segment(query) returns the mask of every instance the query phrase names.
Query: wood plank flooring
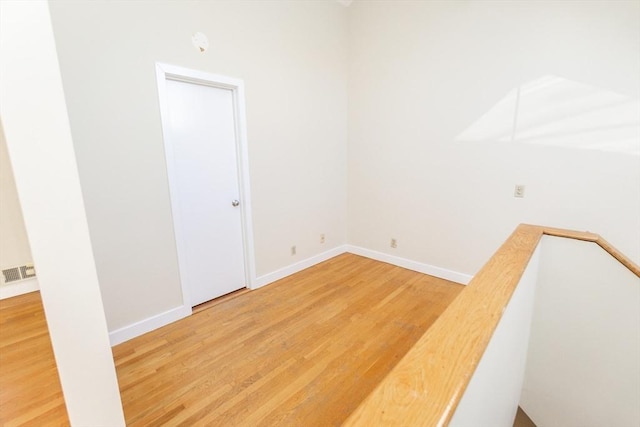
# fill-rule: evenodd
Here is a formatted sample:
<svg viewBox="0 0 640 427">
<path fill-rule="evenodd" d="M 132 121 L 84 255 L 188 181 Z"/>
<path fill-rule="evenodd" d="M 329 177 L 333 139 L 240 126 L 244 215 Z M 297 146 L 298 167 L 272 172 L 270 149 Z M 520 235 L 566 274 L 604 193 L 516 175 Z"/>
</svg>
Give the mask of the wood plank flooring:
<svg viewBox="0 0 640 427">
<path fill-rule="evenodd" d="M 39 292 L 34 292 L 0 301 L 0 425 L 5 427 L 16 426 L 61 426 L 68 425 L 68 419 L 42 304 Z"/>
<path fill-rule="evenodd" d="M 168 426 L 323 426 L 340 425 L 459 293 L 463 286 L 350 254 L 344 254 L 265 287 L 237 296 L 165 327 L 117 346 L 113 348 L 127 426 Z"/>
<path fill-rule="evenodd" d="M 523 411 L 521 407 L 518 407 L 515 419 L 513 425 L 513 427 L 537 427 L 535 424 L 527 414 Z"/>
</svg>

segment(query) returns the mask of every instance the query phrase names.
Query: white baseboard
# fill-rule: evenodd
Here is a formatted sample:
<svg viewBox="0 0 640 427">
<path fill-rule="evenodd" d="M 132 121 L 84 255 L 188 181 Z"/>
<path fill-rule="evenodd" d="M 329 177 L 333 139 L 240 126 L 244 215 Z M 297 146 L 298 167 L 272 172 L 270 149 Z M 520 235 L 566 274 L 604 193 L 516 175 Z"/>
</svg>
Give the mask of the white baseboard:
<svg viewBox="0 0 640 427">
<path fill-rule="evenodd" d="M 171 323 L 191 315 L 192 311 L 191 307 L 185 306 L 180 306 L 124 327 L 109 333 L 111 347 Z"/>
<path fill-rule="evenodd" d="M 252 289 L 256 289 L 281 279 L 322 262 L 346 252 L 347 245 L 342 245 L 301 261 L 262 276 L 258 277 L 253 284 Z"/>
<path fill-rule="evenodd" d="M 384 262 L 407 269 L 458 283 L 465 285 L 469 283 L 473 276 L 430 265 L 372 250 L 352 245 L 347 245 L 347 252 Z"/>
<path fill-rule="evenodd" d="M 39 289 L 39 285 L 36 277 L 27 279 L 18 282 L 0 285 L 0 300 L 40 290 Z"/>
<path fill-rule="evenodd" d="M 342 245 L 332 249 L 254 279 L 251 289 L 257 289 L 346 252 L 351 253 L 384 262 L 404 268 L 466 285 L 471 280 L 472 276 L 402 258 L 371 250 L 351 245 Z M 193 312 L 189 306 L 180 306 L 109 333 L 111 345 L 116 345 L 188 316 Z"/>
<path fill-rule="evenodd" d="M 192 309 L 187 306 L 181 306 L 175 308 L 124 327 L 109 333 L 111 345 L 114 346 L 121 343 L 191 315 Z M 252 289 L 256 289 L 326 260 L 345 252 L 346 244 L 286 267 L 258 278 L 254 282 Z"/>
</svg>

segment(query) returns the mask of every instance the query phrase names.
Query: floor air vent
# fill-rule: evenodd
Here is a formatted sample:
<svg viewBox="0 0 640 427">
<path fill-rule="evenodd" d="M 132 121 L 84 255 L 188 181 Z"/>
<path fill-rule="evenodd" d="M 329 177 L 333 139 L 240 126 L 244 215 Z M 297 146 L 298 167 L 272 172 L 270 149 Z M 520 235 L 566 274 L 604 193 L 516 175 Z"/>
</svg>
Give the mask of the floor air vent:
<svg viewBox="0 0 640 427">
<path fill-rule="evenodd" d="M 31 264 L 21 266 L 2 270 L 3 278 L 3 284 L 6 284 L 30 278 L 35 277 L 36 275 L 34 266 Z"/>
</svg>

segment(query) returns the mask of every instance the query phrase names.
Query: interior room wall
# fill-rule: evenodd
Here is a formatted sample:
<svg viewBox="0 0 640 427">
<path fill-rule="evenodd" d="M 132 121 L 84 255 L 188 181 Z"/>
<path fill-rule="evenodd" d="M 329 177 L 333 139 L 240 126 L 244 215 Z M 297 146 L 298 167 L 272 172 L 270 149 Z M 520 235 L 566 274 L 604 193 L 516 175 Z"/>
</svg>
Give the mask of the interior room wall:
<svg viewBox="0 0 640 427">
<path fill-rule="evenodd" d="M 640 424 L 640 290 L 640 279 L 596 244 L 545 235 L 543 239 L 525 376 L 520 405 L 537 426 L 595 426 L 600 425 L 631 426 Z"/>
<path fill-rule="evenodd" d="M 0 124 L 0 245 L 0 269 L 4 269 L 32 263 L 32 258 L 20 205 L 18 198 L 12 169 L 8 153 L 3 129 Z"/>
<path fill-rule="evenodd" d="M 336 2 L 243 2 L 227 1 L 201 2 L 183 1 L 93 2 L 52 1 L 51 12 L 88 221 L 108 324 L 111 331 L 179 306 L 182 302 L 164 156 L 154 63 L 158 61 L 241 79 L 245 81 L 248 138 L 257 275 L 264 275 L 346 243 L 347 33 L 346 9 Z M 210 48 L 202 54 L 191 45 L 191 35 L 202 31 L 210 40 Z M 290 256 L 290 246 L 297 245 L 297 256 Z M 320 244 L 320 233 L 326 234 L 326 243 Z"/>
<path fill-rule="evenodd" d="M 559 1 L 555 2 L 517 1 L 466 1 L 452 2 L 356 1 L 350 6 L 349 84 L 348 243 L 467 274 L 474 274 L 520 222 L 597 232 L 637 262 L 640 258 L 640 157 L 620 152 L 496 140 L 460 141 L 458 137 L 516 88 L 548 75 L 636 100 L 640 93 L 640 2 Z M 515 184 L 525 184 L 525 198 L 513 198 Z M 631 124 L 632 137 L 638 142 L 637 121 Z M 397 238 L 397 249 L 390 248 L 390 238 Z M 547 122 L 565 118 L 561 112 Z"/>
<path fill-rule="evenodd" d="M 463 142 L 459 137 L 518 88 L 549 76 L 638 100 L 640 92 L 638 3 L 634 2 L 353 2 L 348 9 L 335 2 L 218 1 L 214 2 L 89 2 L 57 1 L 50 6 L 93 245 L 110 331 L 178 306 L 181 300 L 153 65 L 158 61 L 244 79 L 246 85 L 248 134 L 257 271 L 259 277 L 345 243 L 349 244 L 466 274 L 474 274 L 520 221 L 598 232 L 633 259 L 640 260 L 640 170 L 637 156 L 619 152 L 489 139 Z M 210 38 L 211 48 L 203 54 L 191 46 L 190 36 L 200 30 Z M 513 198 L 515 184 L 526 185 L 525 198 Z M 389 247 L 391 237 L 399 242 L 396 250 Z M 297 245 L 298 255 L 290 256 L 290 246 Z M 320 245 L 319 234 L 326 233 L 327 242 Z"/>
<path fill-rule="evenodd" d="M 42 1 L 0 2 L 0 107 L 8 152 L 10 157 L 17 191 L 33 257 L 38 269 L 38 279 L 58 375 L 62 389 L 70 426 L 108 426 L 119 427 L 125 425 L 116 374 L 90 240 L 66 108 L 48 2 Z M 48 357 L 34 361 L 31 357 L 34 350 L 25 344 L 21 349 L 24 360 L 37 374 L 40 366 L 51 363 Z M 31 336 L 42 333 L 38 328 L 25 328 L 23 323 L 3 320 L 2 328 L 17 328 L 17 333 Z M 24 378 L 25 382 L 38 382 L 44 393 L 52 384 L 36 375 Z M 28 411 L 16 423 L 39 423 L 33 414 Z M 10 393 L 25 399 L 30 393 L 11 386 Z M 3 406 L 5 402 L 7 390 L 2 389 Z"/>
</svg>

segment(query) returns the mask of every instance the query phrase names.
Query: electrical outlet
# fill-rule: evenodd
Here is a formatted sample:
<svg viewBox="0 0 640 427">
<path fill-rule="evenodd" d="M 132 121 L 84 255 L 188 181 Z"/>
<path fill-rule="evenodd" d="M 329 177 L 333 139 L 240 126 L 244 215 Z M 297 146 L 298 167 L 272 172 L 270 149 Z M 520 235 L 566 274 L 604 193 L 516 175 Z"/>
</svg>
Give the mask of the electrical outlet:
<svg viewBox="0 0 640 427">
<path fill-rule="evenodd" d="M 291 247 L 291 254 L 292 256 L 296 255 L 297 252 L 296 247 L 295 245 Z"/>
<path fill-rule="evenodd" d="M 320 243 L 323 244 L 325 243 L 325 235 L 326 234 L 322 233 L 320 235 Z"/>
<path fill-rule="evenodd" d="M 519 198 L 524 198 L 525 186 L 523 185 L 516 185 L 515 188 L 514 193 L 514 197 Z"/>
<path fill-rule="evenodd" d="M 391 238 L 390 245 L 391 248 L 397 248 L 397 240 L 395 238 Z"/>
</svg>

